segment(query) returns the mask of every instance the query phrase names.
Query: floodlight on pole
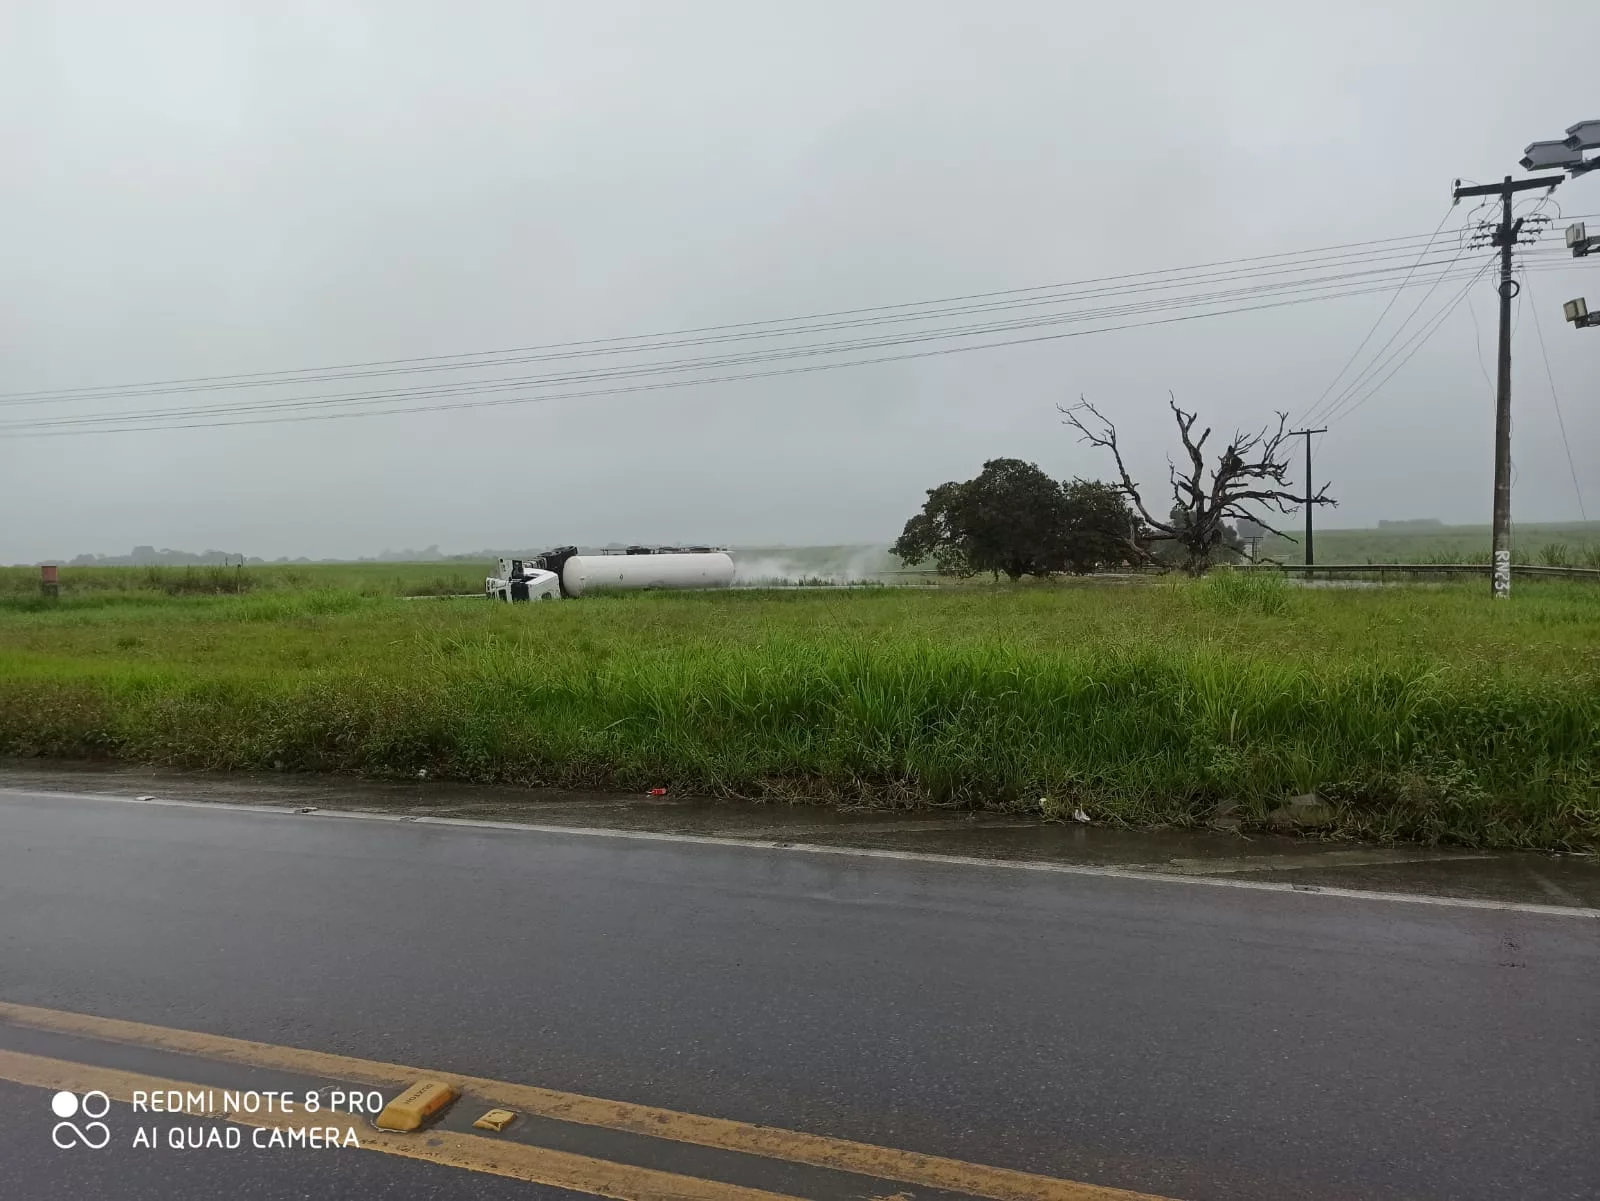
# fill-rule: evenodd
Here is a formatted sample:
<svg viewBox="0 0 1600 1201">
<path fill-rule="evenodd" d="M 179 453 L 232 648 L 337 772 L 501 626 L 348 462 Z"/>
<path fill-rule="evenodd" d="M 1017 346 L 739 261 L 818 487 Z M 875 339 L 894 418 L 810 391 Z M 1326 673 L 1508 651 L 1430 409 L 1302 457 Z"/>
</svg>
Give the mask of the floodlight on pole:
<svg viewBox="0 0 1600 1201">
<path fill-rule="evenodd" d="M 1577 123 L 1567 128 L 1567 137 L 1563 143 L 1571 150 L 1584 150 L 1600 148 L 1600 120 L 1591 120 Z"/>
<path fill-rule="evenodd" d="M 1589 312 L 1585 298 L 1578 298 L 1564 303 L 1563 310 L 1565 319 L 1576 327 L 1581 328 L 1600 326 L 1600 315 L 1592 316 Z"/>
<path fill-rule="evenodd" d="M 1581 149 L 1571 147 L 1566 140 L 1535 141 L 1526 147 L 1524 156 L 1519 163 L 1526 170 L 1560 169 L 1569 170 L 1583 165 L 1583 154 Z"/>
<path fill-rule="evenodd" d="M 1574 178 L 1600 168 L 1600 156 L 1585 159 L 1583 152 L 1600 148 L 1600 120 L 1589 120 L 1576 123 L 1567 128 L 1565 138 L 1532 142 L 1526 148 L 1519 164 L 1526 170 L 1554 169 L 1567 171 Z"/>
</svg>

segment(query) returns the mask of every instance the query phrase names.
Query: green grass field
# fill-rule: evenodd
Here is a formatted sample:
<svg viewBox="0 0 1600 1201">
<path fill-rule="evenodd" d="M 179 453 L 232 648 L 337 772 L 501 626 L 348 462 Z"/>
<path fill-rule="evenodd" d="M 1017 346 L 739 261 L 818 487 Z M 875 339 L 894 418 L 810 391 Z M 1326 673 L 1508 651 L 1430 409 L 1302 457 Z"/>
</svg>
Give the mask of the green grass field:
<svg viewBox="0 0 1600 1201">
<path fill-rule="evenodd" d="M 1555 582 L 1522 584 L 1510 604 L 1492 604 L 1477 583 L 1404 589 L 1298 589 L 1272 577 L 988 587 L 642 595 L 509 607 L 474 599 L 401 599 L 448 577 L 436 564 L 263 569 L 240 595 L 171 590 L 125 568 L 127 586 L 78 587 L 65 569 L 66 596 L 52 605 L 8 578 L 0 595 L 0 755 L 94 757 L 198 768 L 308 770 L 629 789 L 665 785 L 687 793 L 893 805 L 951 805 L 1058 815 L 1080 804 L 1098 820 L 1146 825 L 1203 823 L 1219 801 L 1236 801 L 1248 826 L 1288 795 L 1316 789 L 1337 802 L 1339 833 L 1502 846 L 1600 848 L 1600 587 Z M 482 586 L 469 564 L 460 591 Z"/>
</svg>

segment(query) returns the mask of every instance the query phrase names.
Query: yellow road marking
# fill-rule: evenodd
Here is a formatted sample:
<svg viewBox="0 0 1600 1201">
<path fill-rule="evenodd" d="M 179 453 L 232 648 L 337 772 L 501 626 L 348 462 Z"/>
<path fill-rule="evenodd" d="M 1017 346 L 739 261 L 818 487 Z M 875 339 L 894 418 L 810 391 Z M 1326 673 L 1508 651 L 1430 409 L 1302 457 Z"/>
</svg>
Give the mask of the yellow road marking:
<svg viewBox="0 0 1600 1201">
<path fill-rule="evenodd" d="M 370 1129 L 363 1121 L 356 1130 L 360 1148 L 622 1201 L 798 1201 L 790 1196 L 597 1159 L 530 1145 L 446 1131 L 407 1136 Z M 176 1090 L 206 1095 L 207 1086 L 0 1049 L 0 1078 L 45 1089 L 80 1092 L 100 1090 L 113 1100 L 131 1104 L 134 1091 Z M 238 1125 L 283 1129 L 307 1126 L 349 1126 L 356 1121 L 351 1115 L 322 1111 L 316 1114 L 209 1112 L 202 1106 L 182 1110 L 189 1116 L 221 1119 Z"/>
<path fill-rule="evenodd" d="M 1151 1195 L 829 1137 L 530 1086 L 102 1017 L 0 1002 L 0 1021 L 41 1029 L 335 1080 L 404 1088 L 421 1076 L 442 1081 L 481 1100 L 525 1114 L 813 1166 L 1000 1201 L 1171 1201 Z"/>
</svg>

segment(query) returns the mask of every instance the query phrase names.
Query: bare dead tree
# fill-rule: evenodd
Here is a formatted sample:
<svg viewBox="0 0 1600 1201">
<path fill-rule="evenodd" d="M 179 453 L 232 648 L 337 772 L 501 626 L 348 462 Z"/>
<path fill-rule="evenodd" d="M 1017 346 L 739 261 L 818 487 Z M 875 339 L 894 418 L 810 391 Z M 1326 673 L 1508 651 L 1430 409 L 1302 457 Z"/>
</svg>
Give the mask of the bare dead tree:
<svg viewBox="0 0 1600 1201">
<path fill-rule="evenodd" d="M 1208 476 L 1203 450 L 1212 430 L 1208 427 L 1195 437 L 1196 413 L 1181 409 L 1169 392 L 1169 401 L 1189 465 L 1182 470 L 1168 458 L 1174 509 L 1165 521 L 1153 516 L 1124 463 L 1114 424 L 1083 397 L 1075 406 L 1057 408 L 1085 443 L 1111 451 L 1118 470 L 1121 490 L 1129 497 L 1148 529 L 1142 535 L 1130 530 L 1129 547 L 1145 562 L 1157 561 L 1148 543 L 1169 540 L 1183 549 L 1185 571 L 1201 576 L 1214 562 L 1225 541 L 1227 520 L 1250 519 L 1272 533 L 1294 540 L 1262 518 L 1261 513 L 1293 513 L 1306 499 L 1288 490 L 1287 476 L 1289 465 L 1285 449 L 1287 414 L 1279 411 L 1276 427 L 1268 426 L 1253 434 L 1235 433 Z M 1325 486 L 1309 498 L 1311 504 L 1336 505 Z"/>
</svg>

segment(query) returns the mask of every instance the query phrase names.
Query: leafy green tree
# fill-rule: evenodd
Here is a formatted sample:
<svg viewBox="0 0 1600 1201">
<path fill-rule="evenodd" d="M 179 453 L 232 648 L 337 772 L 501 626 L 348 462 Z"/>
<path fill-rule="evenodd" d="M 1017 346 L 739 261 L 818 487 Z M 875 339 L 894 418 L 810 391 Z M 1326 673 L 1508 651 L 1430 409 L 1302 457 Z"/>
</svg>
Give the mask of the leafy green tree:
<svg viewBox="0 0 1600 1201">
<path fill-rule="evenodd" d="M 1143 562 L 1147 556 L 1141 548 L 1148 542 L 1147 532 L 1120 488 L 1106 482 L 1076 478 L 1063 485 L 1065 520 L 1062 536 L 1063 568 L 1078 574 Z"/>
<path fill-rule="evenodd" d="M 1118 488 L 1096 481 L 1074 480 L 1064 486 L 1033 464 L 1014 459 L 992 459 L 973 480 L 946 483 L 930 490 L 923 511 L 909 520 L 891 552 L 907 564 L 932 560 L 940 572 L 964 577 L 987 571 L 1016 580 L 1025 575 L 1045 576 L 1064 571 L 1087 571 L 1140 558 L 1134 548 L 1139 524 Z"/>
<path fill-rule="evenodd" d="M 909 520 L 891 552 L 906 563 L 933 560 L 941 572 L 964 576 L 986 571 L 1005 574 L 1014 581 L 1025 575 L 1046 575 L 1058 569 L 1061 533 L 1065 516 L 1061 485 L 1032 464 L 1005 458 L 987 461 L 978 477 L 964 482 L 948 482 L 930 490 L 922 512 Z"/>
</svg>

